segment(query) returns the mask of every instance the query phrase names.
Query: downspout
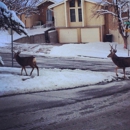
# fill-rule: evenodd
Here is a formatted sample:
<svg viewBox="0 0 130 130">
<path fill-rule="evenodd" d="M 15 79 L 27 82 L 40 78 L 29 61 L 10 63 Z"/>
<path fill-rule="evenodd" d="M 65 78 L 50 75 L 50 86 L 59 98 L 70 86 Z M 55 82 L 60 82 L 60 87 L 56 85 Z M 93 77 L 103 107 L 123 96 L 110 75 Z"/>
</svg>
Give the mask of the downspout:
<svg viewBox="0 0 130 130">
<path fill-rule="evenodd" d="M 68 27 L 68 23 L 67 10 L 67 1 L 64 1 L 64 5 L 65 13 L 65 26 Z"/>
<path fill-rule="evenodd" d="M 82 27 L 86 26 L 85 25 L 84 20 L 84 0 L 81 0 L 81 3 L 82 7 L 81 5 L 82 13 Z"/>
</svg>

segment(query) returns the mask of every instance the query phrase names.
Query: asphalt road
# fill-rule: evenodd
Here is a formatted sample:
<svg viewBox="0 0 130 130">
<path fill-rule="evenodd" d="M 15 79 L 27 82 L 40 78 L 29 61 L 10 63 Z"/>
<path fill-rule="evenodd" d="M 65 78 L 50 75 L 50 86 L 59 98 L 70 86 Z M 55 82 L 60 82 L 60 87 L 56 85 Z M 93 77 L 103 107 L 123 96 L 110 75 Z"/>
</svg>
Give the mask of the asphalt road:
<svg viewBox="0 0 130 130">
<path fill-rule="evenodd" d="M 41 68 L 52 68 L 69 69 L 80 69 L 84 70 L 101 71 L 114 71 L 115 64 L 114 66 L 113 62 L 106 62 L 108 61 L 103 62 L 103 59 L 99 59 L 99 61 L 94 61 L 92 57 L 91 60 L 87 61 L 88 60 L 78 59 L 78 60 L 75 58 L 56 57 L 49 57 L 39 56 L 35 56 L 37 60 L 37 65 Z M 12 55 L 9 53 L 0 53 L 0 57 L 1 55 L 5 64 L 5 66 L 9 67 L 12 66 Z M 18 63 L 17 63 L 15 59 L 13 59 L 13 66 L 16 67 L 20 67 Z M 22 55 L 20 56 L 24 56 L 26 55 Z"/>
<path fill-rule="evenodd" d="M 25 94 L 17 95 L 6 97 L 0 97 L 0 130 L 129 130 L 130 128 L 130 110 L 129 112 L 130 106 L 130 86 L 129 88 L 130 81 L 120 81 L 111 83 L 105 85 L 97 85 L 89 87 L 90 86 L 85 86 L 81 88 L 71 89 L 59 91 L 42 92 L 38 93 Z"/>
<path fill-rule="evenodd" d="M 23 94 L 3 97 L 0 97 L 0 130 L 129 130 L 130 128 L 130 97 L 130 80 L 120 80 L 105 84 L 99 84 L 91 86 L 84 86 L 79 88 L 63 90 L 34 93 Z M 94 71 L 114 71 L 114 63 L 110 62 L 89 61 L 89 62 L 82 60 L 78 60 L 63 58 L 41 57 L 37 57 L 39 67 L 50 68 L 62 68 L 77 69 L 75 68 L 82 69 L 88 69 Z M 9 56 L 2 56 L 6 65 L 10 66 L 9 65 L 11 62 Z M 18 66 L 14 61 L 14 66 Z"/>
</svg>

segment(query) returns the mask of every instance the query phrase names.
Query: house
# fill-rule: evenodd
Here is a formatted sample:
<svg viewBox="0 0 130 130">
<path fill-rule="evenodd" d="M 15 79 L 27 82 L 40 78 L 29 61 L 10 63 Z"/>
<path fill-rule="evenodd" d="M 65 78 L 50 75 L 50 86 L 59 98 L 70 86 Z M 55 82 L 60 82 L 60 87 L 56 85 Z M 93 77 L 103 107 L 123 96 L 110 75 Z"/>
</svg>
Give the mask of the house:
<svg viewBox="0 0 130 130">
<path fill-rule="evenodd" d="M 32 28 L 33 26 L 46 24 L 49 23 L 53 23 L 53 13 L 52 11 L 48 9 L 48 5 L 49 6 L 56 3 L 54 2 L 56 1 L 51 0 L 44 0 L 42 1 L 38 4 L 37 5 L 39 12 L 39 14 L 34 14 L 27 16 L 24 14 L 23 13 L 20 17 L 20 20 L 24 23 L 26 28 Z"/>
<path fill-rule="evenodd" d="M 115 42 L 120 43 L 124 43 L 124 41 L 120 33 L 118 27 L 119 29 L 118 24 L 118 19 L 112 15 L 110 14 L 106 14 L 105 17 L 105 22 L 106 20 L 105 24 L 105 28 L 106 32 L 104 33 L 109 34 L 113 35 L 112 36 L 112 41 Z M 128 12 L 123 12 L 122 15 L 122 17 L 125 17 L 123 18 L 128 17 Z"/>
<path fill-rule="evenodd" d="M 48 10 L 48 6 L 53 5 L 51 4 L 55 4 L 55 1 L 51 0 L 43 0 L 42 2 L 37 5 L 38 9 L 40 13 L 39 17 L 39 21 L 43 22 L 42 23 L 42 24 L 53 23 L 53 19 L 54 21 L 53 17 L 53 13 L 49 8 Z"/>
<path fill-rule="evenodd" d="M 93 16 L 93 12 L 92 11 L 97 3 L 90 0 L 64 0 L 63 2 L 57 3 L 49 6 L 49 9 L 53 10 L 54 15 L 54 19 L 55 27 L 58 33 L 58 34 L 59 43 L 79 43 L 94 42 L 103 41 L 104 29 L 105 25 L 105 21 L 104 16 L 101 16 L 97 18 Z"/>
<path fill-rule="evenodd" d="M 119 2 L 118 5 L 118 7 L 117 6 L 113 5 L 114 4 L 113 2 L 115 1 L 111 0 L 106 0 L 109 2 L 107 3 L 112 3 L 112 6 L 111 4 L 104 5 L 106 6 L 103 7 L 107 10 L 109 11 L 107 12 L 114 12 L 112 13 L 106 14 L 105 12 L 105 34 L 111 35 L 112 36 L 112 40 L 113 42 L 122 43 L 124 44 L 124 48 L 126 48 L 126 47 L 129 42 L 129 40 L 127 40 L 127 35 L 128 35 L 127 33 L 129 32 L 125 32 L 125 29 L 127 29 L 127 26 L 125 26 L 122 24 L 121 26 L 123 26 L 122 30 L 121 27 L 120 29 L 120 23 L 124 23 L 128 21 L 129 21 L 129 8 L 128 4 L 129 6 L 128 2 L 126 5 L 125 1 L 121 1 L 125 3 L 125 4 Z M 117 16 L 112 14 L 116 14 L 119 13 Z M 117 12 L 117 7 L 118 9 L 118 10 Z M 122 36 L 123 34 L 125 36 Z M 122 32 L 122 35 L 121 34 Z"/>
<path fill-rule="evenodd" d="M 39 15 L 38 14 L 34 14 L 27 16 L 25 14 L 21 14 L 23 15 L 19 16 L 20 19 L 24 24 L 26 28 L 32 28 L 35 24 L 36 26 L 36 21 L 39 21 Z"/>
</svg>

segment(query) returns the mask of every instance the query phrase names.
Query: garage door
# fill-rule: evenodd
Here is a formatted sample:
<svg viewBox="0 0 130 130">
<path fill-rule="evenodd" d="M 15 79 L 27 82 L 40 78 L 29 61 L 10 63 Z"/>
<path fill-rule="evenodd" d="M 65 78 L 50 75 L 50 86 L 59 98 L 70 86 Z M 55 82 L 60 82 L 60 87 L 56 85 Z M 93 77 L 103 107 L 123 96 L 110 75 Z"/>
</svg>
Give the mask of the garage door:
<svg viewBox="0 0 130 130">
<path fill-rule="evenodd" d="M 81 42 L 99 42 L 100 40 L 100 29 L 98 28 L 84 28 L 82 29 L 81 30 Z"/>
<path fill-rule="evenodd" d="M 77 29 L 60 29 L 59 32 L 59 42 L 62 43 L 72 43 L 70 42 L 74 43 L 77 43 L 78 42 L 78 38 Z"/>
</svg>

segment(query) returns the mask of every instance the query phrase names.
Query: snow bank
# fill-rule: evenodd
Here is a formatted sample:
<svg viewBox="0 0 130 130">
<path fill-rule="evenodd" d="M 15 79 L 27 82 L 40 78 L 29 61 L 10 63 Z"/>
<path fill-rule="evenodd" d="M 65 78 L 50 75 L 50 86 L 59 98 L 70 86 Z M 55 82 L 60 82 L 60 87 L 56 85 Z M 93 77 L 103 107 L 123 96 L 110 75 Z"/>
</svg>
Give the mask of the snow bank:
<svg viewBox="0 0 130 130">
<path fill-rule="evenodd" d="M 109 51 L 110 49 L 110 45 L 108 44 L 113 44 L 113 46 L 117 44 L 117 43 L 101 42 L 91 42 L 93 43 L 79 44 L 65 44 L 61 46 L 57 46 L 52 48 L 50 52 L 51 57 L 52 56 L 67 57 L 92 57 L 103 58 L 107 58 L 107 55 L 111 52 Z M 126 56 L 128 55 L 128 51 L 127 50 L 123 48 L 123 44 L 118 44 L 117 47 L 117 55 L 122 56 Z"/>
<path fill-rule="evenodd" d="M 19 68 L 15 68 L 7 67 L 9 68 L 4 67 L 0 67 L 0 85 L 1 83 L 0 92 L 0 96 L 8 95 L 13 94 L 24 93 L 31 92 L 35 92 L 51 90 L 63 89 L 70 88 L 75 88 L 75 87 L 91 85 L 96 84 L 102 82 L 109 82 L 115 79 L 115 73 L 109 72 L 96 72 L 80 70 L 70 70 L 52 69 L 40 69 L 40 76 L 36 76 L 37 74 L 36 70 L 35 69 L 32 77 L 28 76 L 20 76 L 21 69 Z M 32 71 L 29 69 L 27 69 L 27 71 Z"/>
</svg>

